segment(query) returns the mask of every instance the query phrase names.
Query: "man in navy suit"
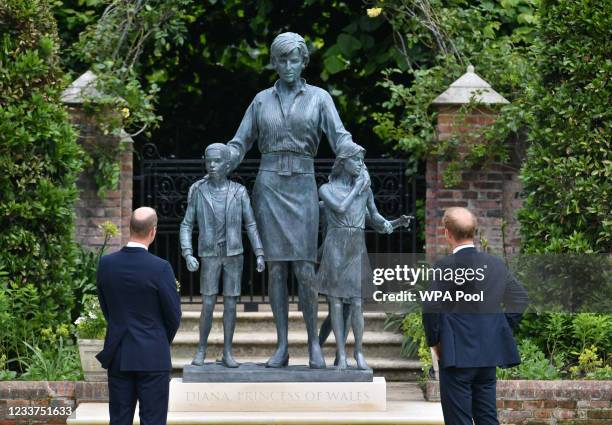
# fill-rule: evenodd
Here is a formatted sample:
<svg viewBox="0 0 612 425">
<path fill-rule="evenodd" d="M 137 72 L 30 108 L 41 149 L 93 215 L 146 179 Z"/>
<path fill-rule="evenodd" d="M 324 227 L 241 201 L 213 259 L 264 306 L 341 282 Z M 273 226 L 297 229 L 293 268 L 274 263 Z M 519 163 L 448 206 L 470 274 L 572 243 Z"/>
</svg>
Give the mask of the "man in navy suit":
<svg viewBox="0 0 612 425">
<path fill-rule="evenodd" d="M 521 362 L 512 331 L 520 320 L 527 305 L 527 293 L 508 270 L 502 260 L 476 250 L 473 241 L 477 223 L 474 215 L 468 209 L 456 207 L 446 210 L 443 219 L 446 240 L 454 253 L 437 262 L 433 268 L 439 272 L 429 289 L 447 294 L 447 299 L 424 303 L 423 323 L 428 344 L 439 357 L 440 393 L 445 425 L 471 425 L 473 420 L 476 425 L 498 424 L 496 408 L 496 367 L 508 368 Z"/>
<path fill-rule="evenodd" d="M 130 223 L 130 241 L 120 251 L 102 257 L 99 264 L 97 278 L 98 295 L 101 307 L 107 323 L 107 331 L 103 350 L 96 356 L 108 374 L 110 425 L 132 424 L 137 400 L 139 403 L 140 421 L 142 425 L 166 425 L 171 365 L 170 345 L 178 329 L 181 317 L 180 300 L 173 271 L 169 263 L 147 252 L 156 235 L 157 216 L 153 208 L 141 207 L 133 212 Z"/>
</svg>

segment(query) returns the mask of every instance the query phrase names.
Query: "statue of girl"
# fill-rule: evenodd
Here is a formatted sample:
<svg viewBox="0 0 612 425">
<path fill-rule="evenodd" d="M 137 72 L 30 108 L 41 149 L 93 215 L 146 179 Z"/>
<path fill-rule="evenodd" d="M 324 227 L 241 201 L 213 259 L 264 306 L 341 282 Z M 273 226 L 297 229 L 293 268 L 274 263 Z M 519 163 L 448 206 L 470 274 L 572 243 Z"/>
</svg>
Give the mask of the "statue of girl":
<svg viewBox="0 0 612 425">
<path fill-rule="evenodd" d="M 336 365 L 341 369 L 347 368 L 345 345 L 347 326 L 343 318 L 343 303 L 350 304 L 350 320 L 355 339 L 354 356 L 358 369 L 369 369 L 362 351 L 364 324 L 362 302 L 362 285 L 371 285 L 371 271 L 366 248 L 364 231 L 367 214 L 374 227 L 380 229 L 381 233 L 393 233 L 393 224 L 380 215 L 376 207 L 372 191 L 369 186 L 363 161 L 365 150 L 355 143 L 347 143 L 338 147 L 335 161 L 328 182 L 319 188 L 319 195 L 324 205 L 326 232 L 317 279 L 320 292 L 327 295 L 330 308 L 331 322 L 337 346 L 336 357 Z"/>
</svg>

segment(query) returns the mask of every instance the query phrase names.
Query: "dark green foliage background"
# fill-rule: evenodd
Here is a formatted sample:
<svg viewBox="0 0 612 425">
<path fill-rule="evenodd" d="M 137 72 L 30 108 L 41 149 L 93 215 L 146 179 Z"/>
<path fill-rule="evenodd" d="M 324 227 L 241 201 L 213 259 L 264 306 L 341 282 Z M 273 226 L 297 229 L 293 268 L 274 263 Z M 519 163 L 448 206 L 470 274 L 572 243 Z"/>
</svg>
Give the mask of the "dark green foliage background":
<svg viewBox="0 0 612 425">
<path fill-rule="evenodd" d="M 309 83 L 320 86 L 331 92 L 347 129 L 352 132 L 355 140 L 366 147 L 370 156 L 378 156 L 390 150 L 390 146 L 384 147 L 372 132 L 373 123 L 371 113 L 374 107 L 384 99 L 384 94 L 376 85 L 380 71 L 390 64 L 397 67 L 390 29 L 382 18 L 369 19 L 361 2 L 331 2 L 320 0 L 300 2 L 286 2 L 270 1 L 248 2 L 231 0 L 214 2 L 197 2 L 193 8 L 188 29 L 188 40 L 181 46 L 162 56 L 150 55 L 146 78 L 160 85 L 159 112 L 165 120 L 151 138 L 165 151 L 183 157 L 198 157 L 202 155 L 204 147 L 211 142 L 225 142 L 233 136 L 248 105 L 257 92 L 271 86 L 277 77 L 269 62 L 269 46 L 276 35 L 285 31 L 297 32 L 305 37 L 311 52 L 311 60 L 303 75 Z M 327 142 L 320 144 L 320 157 L 332 156 Z"/>
<path fill-rule="evenodd" d="M 71 323 L 75 300 L 72 276 L 75 266 L 75 246 L 73 240 L 74 203 L 77 196 L 76 179 L 82 165 L 75 132 L 69 123 L 67 114 L 59 100 L 62 78 L 58 56 L 59 41 L 55 21 L 46 1 L 3 0 L 0 4 L 0 170 L 0 268 L 4 273 L 0 278 L 0 355 L 12 359 L 25 353 L 23 341 L 41 345 L 54 343 L 58 333 L 66 336 Z"/>
<path fill-rule="evenodd" d="M 304 36 L 311 52 L 311 60 L 303 75 L 308 83 L 320 86 L 331 92 L 344 123 L 357 142 L 367 147 L 369 156 L 378 157 L 392 152 L 392 145 L 385 145 L 373 132 L 374 122 L 372 115 L 377 105 L 385 100 L 386 92 L 376 85 L 381 71 L 390 66 L 401 68 L 403 61 L 394 46 L 392 30 L 383 17 L 367 18 L 365 4 L 360 1 L 342 2 L 322 0 L 290 1 L 261 0 L 256 2 L 237 0 L 193 1 L 180 18 L 188 28 L 184 41 L 146 46 L 139 69 L 143 84 L 160 86 L 156 113 L 164 118 L 150 138 L 140 137 L 136 139 L 137 147 L 148 141 L 155 142 L 162 153 L 198 159 L 208 143 L 230 140 L 234 134 L 247 107 L 257 92 L 271 86 L 277 77 L 269 62 L 269 47 L 275 36 L 284 31 L 294 31 Z M 55 12 L 66 52 L 64 56 L 66 67 L 74 72 L 74 78 L 88 67 L 74 50 L 78 33 L 94 22 L 91 17 L 100 15 L 104 0 L 71 0 L 56 5 Z M 332 152 L 324 141 L 320 147 L 320 157 L 330 157 Z"/>
</svg>

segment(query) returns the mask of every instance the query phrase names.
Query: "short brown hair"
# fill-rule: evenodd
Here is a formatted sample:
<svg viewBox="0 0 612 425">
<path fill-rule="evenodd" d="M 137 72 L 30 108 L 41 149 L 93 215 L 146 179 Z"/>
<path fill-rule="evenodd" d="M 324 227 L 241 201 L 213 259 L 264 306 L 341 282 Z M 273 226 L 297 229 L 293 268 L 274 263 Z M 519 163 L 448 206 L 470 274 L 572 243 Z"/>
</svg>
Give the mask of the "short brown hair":
<svg viewBox="0 0 612 425">
<path fill-rule="evenodd" d="M 143 219 L 141 218 L 137 218 L 135 212 L 132 213 L 130 221 L 130 233 L 135 236 L 146 237 L 155 226 L 157 226 L 157 216 L 153 210 L 153 213 L 148 215 Z"/>
<path fill-rule="evenodd" d="M 446 209 L 442 221 L 444 226 L 454 238 L 458 240 L 473 239 L 477 226 L 477 219 L 468 209 L 460 207 L 453 207 Z M 470 218 L 469 220 L 465 220 L 466 213 Z M 457 217 L 462 215 L 465 217 Z"/>
</svg>

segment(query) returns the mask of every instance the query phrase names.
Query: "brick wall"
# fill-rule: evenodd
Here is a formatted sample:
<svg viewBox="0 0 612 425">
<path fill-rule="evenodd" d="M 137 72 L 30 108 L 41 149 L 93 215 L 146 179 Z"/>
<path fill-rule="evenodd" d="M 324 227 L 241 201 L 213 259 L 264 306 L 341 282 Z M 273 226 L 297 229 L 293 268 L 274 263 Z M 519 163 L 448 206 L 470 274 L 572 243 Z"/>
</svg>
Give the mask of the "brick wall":
<svg viewBox="0 0 612 425">
<path fill-rule="evenodd" d="M 553 381 L 509 380 L 497 382 L 497 408 L 499 421 L 503 424 L 526 425 L 607 425 L 612 424 L 612 381 L 577 381 L 563 380 Z M 439 401 L 439 381 L 427 381 L 425 391 L 426 400 L 433 401 Z"/>
<path fill-rule="evenodd" d="M 103 382 L 96 383 L 90 382 L 59 381 L 55 382 L 35 381 L 2 381 L 0 385 L 0 425 L 43 424 L 65 424 L 68 416 L 57 414 L 46 415 L 48 408 L 58 408 L 56 412 L 75 410 L 77 405 L 82 402 L 108 402 L 108 390 L 107 383 Z M 23 408 L 34 408 L 38 407 L 37 411 L 42 413 L 44 407 L 44 415 L 12 415 L 8 413 L 22 413 Z"/>
<path fill-rule="evenodd" d="M 81 106 L 71 106 L 69 110 L 72 122 L 79 128 L 79 144 L 86 146 L 99 145 L 97 146 L 123 144 L 123 148 L 119 158 L 121 172 L 119 186 L 117 190 L 108 191 L 102 200 L 97 194 L 98 189 L 92 174 L 85 171 L 80 177 L 77 184 L 80 191 L 79 198 L 75 206 L 76 218 L 76 239 L 82 246 L 94 249 L 102 245 L 104 241 L 104 233 L 98 226 L 107 220 L 114 223 L 120 231 L 119 235 L 110 239 L 106 252 L 114 252 L 127 242 L 129 235 L 129 220 L 132 209 L 133 161 L 133 144 L 131 138 L 127 137 L 123 138 L 103 135 L 98 129 L 92 117 L 86 115 Z"/>
<path fill-rule="evenodd" d="M 520 165 L 515 155 L 511 155 L 512 160 L 507 164 L 493 163 L 483 168 L 461 170 L 461 183 L 451 188 L 445 188 L 442 178 L 448 163 L 432 157 L 428 158 L 426 166 L 426 238 L 425 251 L 429 254 L 447 254 L 448 249 L 444 236 L 444 228 L 440 222 L 445 209 L 454 206 L 468 207 L 477 217 L 479 225 L 479 233 L 476 238 L 477 246 L 481 238 L 487 241 L 490 252 L 498 254 L 503 252 L 510 253 L 518 252 L 519 247 L 518 226 L 516 212 L 523 205 L 520 197 L 521 185 L 518 179 L 518 169 Z M 470 137 L 495 121 L 497 115 L 491 110 L 484 107 L 473 110 L 467 115 L 458 114 L 459 108 L 454 106 L 444 106 L 439 109 L 437 128 L 437 139 L 443 141 L 458 136 L 464 139 L 458 149 L 460 156 L 466 153 Z M 508 223 L 504 243 L 502 235 L 502 218 Z"/>
</svg>

